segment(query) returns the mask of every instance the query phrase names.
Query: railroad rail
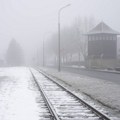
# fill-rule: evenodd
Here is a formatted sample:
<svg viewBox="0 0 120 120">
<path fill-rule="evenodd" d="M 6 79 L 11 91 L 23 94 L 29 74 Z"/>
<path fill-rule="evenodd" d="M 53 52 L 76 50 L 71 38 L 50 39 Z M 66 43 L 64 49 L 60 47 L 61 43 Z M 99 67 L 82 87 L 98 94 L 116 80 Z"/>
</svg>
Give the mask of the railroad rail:
<svg viewBox="0 0 120 120">
<path fill-rule="evenodd" d="M 50 120 L 109 120 L 111 119 L 104 114 L 100 112 L 84 101 L 70 91 L 66 88 L 57 82 L 50 76 L 49 76 L 45 73 L 37 69 L 38 70 L 33 70 L 35 69 L 31 70 L 30 70 L 32 75 L 39 90 L 42 95 L 43 98 L 49 110 L 50 114 Z M 44 120 L 48 120 L 48 117 L 47 119 Z"/>
</svg>

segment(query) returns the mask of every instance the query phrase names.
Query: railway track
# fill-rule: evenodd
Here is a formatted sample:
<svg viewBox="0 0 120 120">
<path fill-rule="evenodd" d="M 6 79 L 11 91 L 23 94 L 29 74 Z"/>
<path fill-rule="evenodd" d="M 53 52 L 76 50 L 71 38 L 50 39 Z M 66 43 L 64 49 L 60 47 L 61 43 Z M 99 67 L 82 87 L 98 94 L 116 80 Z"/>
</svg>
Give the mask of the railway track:
<svg viewBox="0 0 120 120">
<path fill-rule="evenodd" d="M 75 95 L 67 89 L 54 81 L 54 79 L 44 73 L 40 71 L 36 70 L 32 69 L 34 70 L 30 70 L 32 75 L 39 90 L 43 98 L 42 102 L 42 104 L 44 99 L 44 105 L 48 106 L 46 108 L 45 106 L 43 107 L 47 109 L 47 114 L 46 116 L 42 116 L 45 118 L 41 120 L 111 120 L 107 116 L 97 110 L 81 99 Z"/>
</svg>

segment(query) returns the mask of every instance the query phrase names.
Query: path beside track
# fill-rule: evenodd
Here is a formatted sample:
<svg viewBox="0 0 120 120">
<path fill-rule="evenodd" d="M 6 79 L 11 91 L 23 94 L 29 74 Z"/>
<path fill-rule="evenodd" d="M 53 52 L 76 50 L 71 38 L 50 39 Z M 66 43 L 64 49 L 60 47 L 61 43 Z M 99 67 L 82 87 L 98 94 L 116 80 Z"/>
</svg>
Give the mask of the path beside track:
<svg viewBox="0 0 120 120">
<path fill-rule="evenodd" d="M 103 104 L 113 109 L 120 111 L 120 86 L 119 84 L 115 84 L 115 83 L 104 80 L 99 79 L 90 77 L 84 75 L 74 74 L 76 73 L 64 72 L 66 71 L 62 72 L 63 71 L 59 72 L 57 70 L 49 68 L 41 68 L 43 71 L 57 78 L 65 83 L 66 83 L 71 86 L 75 89 L 86 94 L 99 101 Z"/>
</svg>

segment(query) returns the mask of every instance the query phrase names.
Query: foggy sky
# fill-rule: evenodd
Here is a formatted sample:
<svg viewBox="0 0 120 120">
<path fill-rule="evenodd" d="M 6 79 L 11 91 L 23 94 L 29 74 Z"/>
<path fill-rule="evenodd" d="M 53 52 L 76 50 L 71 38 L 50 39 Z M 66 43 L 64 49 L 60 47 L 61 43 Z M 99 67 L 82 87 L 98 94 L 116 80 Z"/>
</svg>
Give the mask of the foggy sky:
<svg viewBox="0 0 120 120">
<path fill-rule="evenodd" d="M 10 40 L 14 38 L 19 42 L 26 52 L 27 53 L 31 53 L 28 51 L 35 51 L 40 44 L 42 44 L 42 40 L 45 39 L 54 33 L 58 28 L 57 29 L 58 19 L 58 10 L 65 5 L 70 3 L 72 5 L 62 11 L 61 16 L 61 24 L 62 28 L 66 26 L 68 26 L 73 22 L 75 18 L 79 16 L 82 17 L 92 16 L 99 21 L 103 21 L 113 28 L 114 29 L 120 32 L 120 14 L 119 16 L 120 8 L 120 0 L 0 0 L 0 42 L 1 40 L 0 49 L 0 56 L 3 56 Z"/>
</svg>

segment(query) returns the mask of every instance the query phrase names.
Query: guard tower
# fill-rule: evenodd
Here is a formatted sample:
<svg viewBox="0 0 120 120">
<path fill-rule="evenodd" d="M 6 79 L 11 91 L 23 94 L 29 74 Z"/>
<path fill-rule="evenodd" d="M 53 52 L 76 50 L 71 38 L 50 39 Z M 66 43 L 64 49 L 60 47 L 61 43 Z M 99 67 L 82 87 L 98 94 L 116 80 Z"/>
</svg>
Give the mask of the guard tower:
<svg viewBox="0 0 120 120">
<path fill-rule="evenodd" d="M 119 35 L 120 33 L 114 30 L 107 25 L 103 22 L 100 23 L 94 28 L 87 33 L 88 37 L 88 59 L 92 62 L 94 61 L 95 66 L 98 66 L 99 64 L 99 67 L 104 65 L 101 65 L 104 63 L 105 64 L 110 62 L 110 67 L 113 67 L 113 60 L 114 62 L 116 58 L 117 60 L 117 35 Z M 109 65 L 108 66 L 109 68 Z"/>
</svg>

